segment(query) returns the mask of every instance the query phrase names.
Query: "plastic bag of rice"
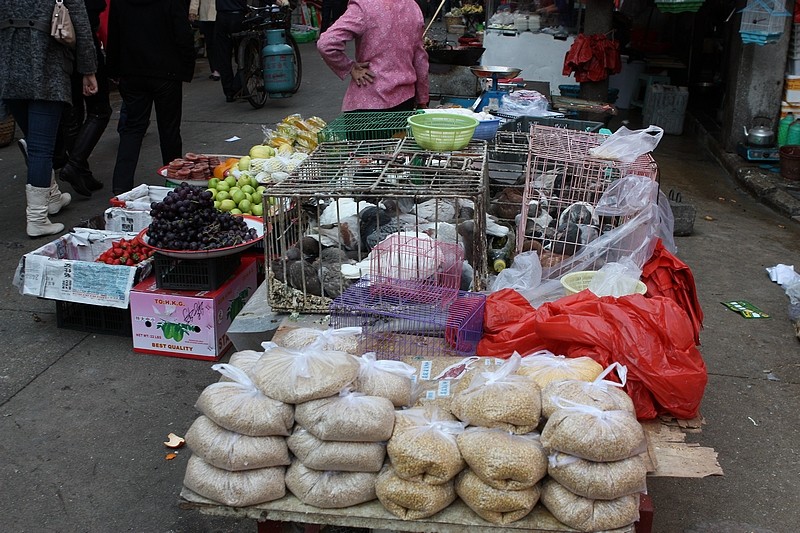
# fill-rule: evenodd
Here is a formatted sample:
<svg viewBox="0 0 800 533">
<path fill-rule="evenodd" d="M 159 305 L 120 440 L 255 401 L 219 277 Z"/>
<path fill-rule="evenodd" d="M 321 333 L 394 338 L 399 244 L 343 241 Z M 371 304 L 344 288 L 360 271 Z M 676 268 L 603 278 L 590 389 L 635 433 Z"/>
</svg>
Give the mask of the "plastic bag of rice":
<svg viewBox="0 0 800 533">
<path fill-rule="evenodd" d="M 362 355 L 359 359 L 360 366 L 357 380 L 354 385 L 354 390 L 373 396 L 379 396 L 389 399 L 395 407 L 403 407 L 411 405 L 414 384 L 412 378 L 416 371 L 414 367 L 401 361 L 387 360 L 377 360 L 375 352 L 369 352 Z"/>
<path fill-rule="evenodd" d="M 623 389 L 627 380 L 627 367 L 618 363 L 614 363 L 607 368 L 594 380 L 590 382 L 578 380 L 571 380 L 552 382 L 542 390 L 542 414 L 548 419 L 558 408 L 554 399 L 563 399 L 574 403 L 593 406 L 603 410 L 625 410 L 635 413 L 635 408 L 632 400 Z M 621 383 L 604 379 L 615 368 L 621 381 Z"/>
<path fill-rule="evenodd" d="M 306 504 L 321 508 L 343 508 L 366 502 L 376 498 L 375 487 L 377 473 L 363 472 L 322 471 L 308 468 L 296 460 L 286 471 L 285 481 L 288 489 L 301 501 Z"/>
<path fill-rule="evenodd" d="M 460 420 L 470 425 L 502 429 L 519 434 L 531 433 L 537 427 L 541 414 L 541 393 L 538 387 L 530 378 L 516 374 L 520 364 L 521 357 L 516 353 L 495 372 L 481 372 L 475 375 L 466 388 L 455 393 L 451 403 L 451 412 Z"/>
<path fill-rule="evenodd" d="M 593 462 L 563 453 L 550 454 L 548 472 L 550 476 L 571 492 L 586 498 L 609 500 L 618 498 L 629 494 L 645 492 L 647 470 L 645 462 L 640 454 L 629 458 L 611 462 Z"/>
<path fill-rule="evenodd" d="M 456 438 L 464 429 L 464 423 L 452 420 L 448 415 L 435 409 L 416 408 L 397 412 L 397 419 L 394 432 L 387 444 L 387 454 L 393 467 L 393 472 L 399 477 L 408 481 L 437 485 L 449 482 L 466 464 L 459 451 Z"/>
<path fill-rule="evenodd" d="M 217 425 L 207 417 L 201 415 L 192 424 L 185 435 L 186 443 L 194 454 L 215 467 L 230 471 L 236 471 L 278 466 L 285 466 L 291 463 L 285 437 L 279 436 L 252 437 L 229 431 Z"/>
<path fill-rule="evenodd" d="M 295 404 L 332 396 L 345 387 L 353 383 L 358 374 L 359 364 L 357 358 L 347 352 L 324 350 L 313 344 L 299 350 L 277 347 L 267 350 L 254 366 L 252 373 L 254 383 L 268 396 L 287 403 Z"/>
<path fill-rule="evenodd" d="M 378 476 L 375 485 L 376 494 L 381 503 L 388 511 L 404 520 L 416 520 L 430 517 L 450 505 L 456 498 L 453 481 L 451 480 L 443 484 L 433 485 L 423 482 L 406 480 L 399 477 L 391 467 L 385 467 Z"/>
<path fill-rule="evenodd" d="M 249 506 L 276 500 L 281 498 L 287 493 L 284 479 L 286 468 L 282 466 L 232 472 L 217 468 L 205 462 L 198 456 L 192 454 L 187 463 L 187 467 L 183 482 L 186 487 L 199 495 L 228 506 L 239 507 Z"/>
<path fill-rule="evenodd" d="M 379 442 L 388 440 L 392 434 L 395 418 L 394 406 L 388 399 L 376 396 L 369 396 L 351 391 L 347 387 L 336 396 L 313 400 L 297 404 L 295 410 L 295 421 L 320 440 L 333 441 L 364 442 Z"/>
<path fill-rule="evenodd" d="M 216 364 L 211 367 L 226 377 L 228 381 L 221 381 L 207 386 L 200 395 L 194 407 L 225 429 L 244 435 L 253 436 L 288 436 L 294 423 L 294 406 L 266 396 L 253 382 L 245 371 L 230 364 Z"/>
<path fill-rule="evenodd" d="M 385 444 L 376 442 L 352 442 L 322 441 L 300 426 L 296 426 L 291 436 L 286 439 L 289 449 L 304 466 L 316 470 L 326 470 L 368 472 L 376 472 L 380 471 L 384 463 L 386 452 Z"/>
<path fill-rule="evenodd" d="M 543 504 L 557 520 L 568 526 L 583 532 L 602 531 L 625 527 L 635 522 L 639 517 L 639 495 L 635 494 L 623 496 L 612 500 L 595 500 L 582 497 L 571 492 L 553 479 L 547 478 L 542 486 L 541 500 Z"/>
<path fill-rule="evenodd" d="M 520 520 L 529 514 L 540 498 L 540 488 L 538 484 L 522 490 L 501 490 L 488 485 L 470 469 L 465 469 L 455 478 L 455 490 L 457 495 L 477 514 L 486 521 L 496 524 L 508 524 Z"/>
<path fill-rule="evenodd" d="M 538 385 L 540 389 L 544 389 L 550 382 L 568 380 L 594 381 L 602 372 L 604 367 L 588 356 L 572 358 L 554 354 L 547 350 L 541 350 L 526 356 L 522 358 L 518 374 L 530 377 Z"/>
<path fill-rule="evenodd" d="M 541 438 L 542 445 L 550 452 L 558 451 L 593 461 L 617 461 L 631 457 L 646 450 L 646 441 L 643 429 L 633 413 L 623 410 L 614 410 L 606 411 L 590 406 L 574 404 L 570 405 L 564 400 L 564 406 L 556 411 L 547 421 L 542 431 Z"/>
<path fill-rule="evenodd" d="M 494 489 L 515 491 L 531 488 L 546 475 L 548 465 L 547 456 L 540 441 L 538 432 L 521 435 L 517 435 L 498 429 L 470 427 L 457 436 L 458 447 L 467 465 L 485 483 Z"/>
<path fill-rule="evenodd" d="M 250 373 L 252 369 L 263 354 L 265 352 L 260 352 L 253 350 L 244 350 L 242 351 L 234 352 L 231 356 L 227 364 L 235 367 L 247 373 Z M 221 382 L 231 381 L 231 379 L 223 374 L 220 378 Z"/>
<path fill-rule="evenodd" d="M 320 329 L 314 328 L 302 327 L 290 330 L 283 335 L 281 339 L 281 346 L 292 349 L 301 349 L 314 344 L 324 350 L 328 350 L 346 352 L 357 356 L 364 352 L 359 351 L 359 344 L 362 331 L 360 327 L 353 327 Z"/>
</svg>

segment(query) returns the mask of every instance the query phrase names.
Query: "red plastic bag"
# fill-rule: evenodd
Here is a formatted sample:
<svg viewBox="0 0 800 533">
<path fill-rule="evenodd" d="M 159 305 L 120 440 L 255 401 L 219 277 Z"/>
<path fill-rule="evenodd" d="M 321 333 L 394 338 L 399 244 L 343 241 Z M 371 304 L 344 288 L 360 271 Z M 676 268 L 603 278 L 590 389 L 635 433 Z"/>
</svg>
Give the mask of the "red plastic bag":
<svg viewBox="0 0 800 533">
<path fill-rule="evenodd" d="M 485 314 L 485 334 L 478 346 L 478 354 L 499 357 L 509 357 L 515 350 L 524 355 L 542 349 L 571 357 L 590 356 L 605 367 L 615 362 L 625 365 L 628 370 L 628 380 L 625 389 L 633 399 L 638 419 L 652 419 L 662 413 L 685 419 L 697 416 L 707 380 L 706 366 L 694 343 L 694 329 L 691 320 L 674 300 L 662 297 L 647 298 L 637 294 L 617 298 L 597 296 L 586 290 L 533 309 L 523 297 L 510 288 L 493 294 L 487 298 Z"/>
</svg>

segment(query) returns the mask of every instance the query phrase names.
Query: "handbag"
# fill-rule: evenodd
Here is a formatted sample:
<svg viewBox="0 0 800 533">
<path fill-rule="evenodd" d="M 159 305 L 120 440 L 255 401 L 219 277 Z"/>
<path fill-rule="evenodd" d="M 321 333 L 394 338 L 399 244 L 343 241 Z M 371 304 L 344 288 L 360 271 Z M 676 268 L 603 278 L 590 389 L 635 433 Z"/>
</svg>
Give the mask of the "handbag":
<svg viewBox="0 0 800 533">
<path fill-rule="evenodd" d="M 62 0 L 56 0 L 51 21 L 51 28 L 50 35 L 59 43 L 74 49 L 76 43 L 76 37 L 75 30 L 70 17 L 69 12 Z"/>
</svg>

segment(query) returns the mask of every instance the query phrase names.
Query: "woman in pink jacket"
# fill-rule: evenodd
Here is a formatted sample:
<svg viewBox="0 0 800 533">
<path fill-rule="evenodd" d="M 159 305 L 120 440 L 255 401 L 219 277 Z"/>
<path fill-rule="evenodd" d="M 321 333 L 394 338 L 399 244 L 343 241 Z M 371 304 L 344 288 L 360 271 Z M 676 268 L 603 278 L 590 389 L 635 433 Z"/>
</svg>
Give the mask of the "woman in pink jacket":
<svg viewBox="0 0 800 533">
<path fill-rule="evenodd" d="M 399 111 L 427 107 L 429 100 L 429 70 L 428 56 L 423 44 L 424 19 L 416 0 L 350 0 L 345 12 L 318 40 L 317 47 L 324 61 L 336 75 L 343 79 L 351 77 L 342 105 L 342 111 Z M 355 59 L 349 58 L 344 51 L 348 41 L 355 41 Z"/>
</svg>

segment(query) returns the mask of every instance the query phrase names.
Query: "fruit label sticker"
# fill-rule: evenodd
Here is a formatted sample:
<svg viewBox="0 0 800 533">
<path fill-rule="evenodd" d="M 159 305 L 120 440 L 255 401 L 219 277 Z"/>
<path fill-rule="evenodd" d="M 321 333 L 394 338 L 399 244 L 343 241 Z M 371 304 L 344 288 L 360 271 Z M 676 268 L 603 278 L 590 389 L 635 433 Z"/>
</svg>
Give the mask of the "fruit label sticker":
<svg viewBox="0 0 800 533">
<path fill-rule="evenodd" d="M 731 310 L 740 314 L 747 319 L 755 319 L 770 318 L 770 315 L 764 312 L 760 309 L 747 301 L 739 300 L 738 301 L 720 302 L 725 306 Z"/>
</svg>

